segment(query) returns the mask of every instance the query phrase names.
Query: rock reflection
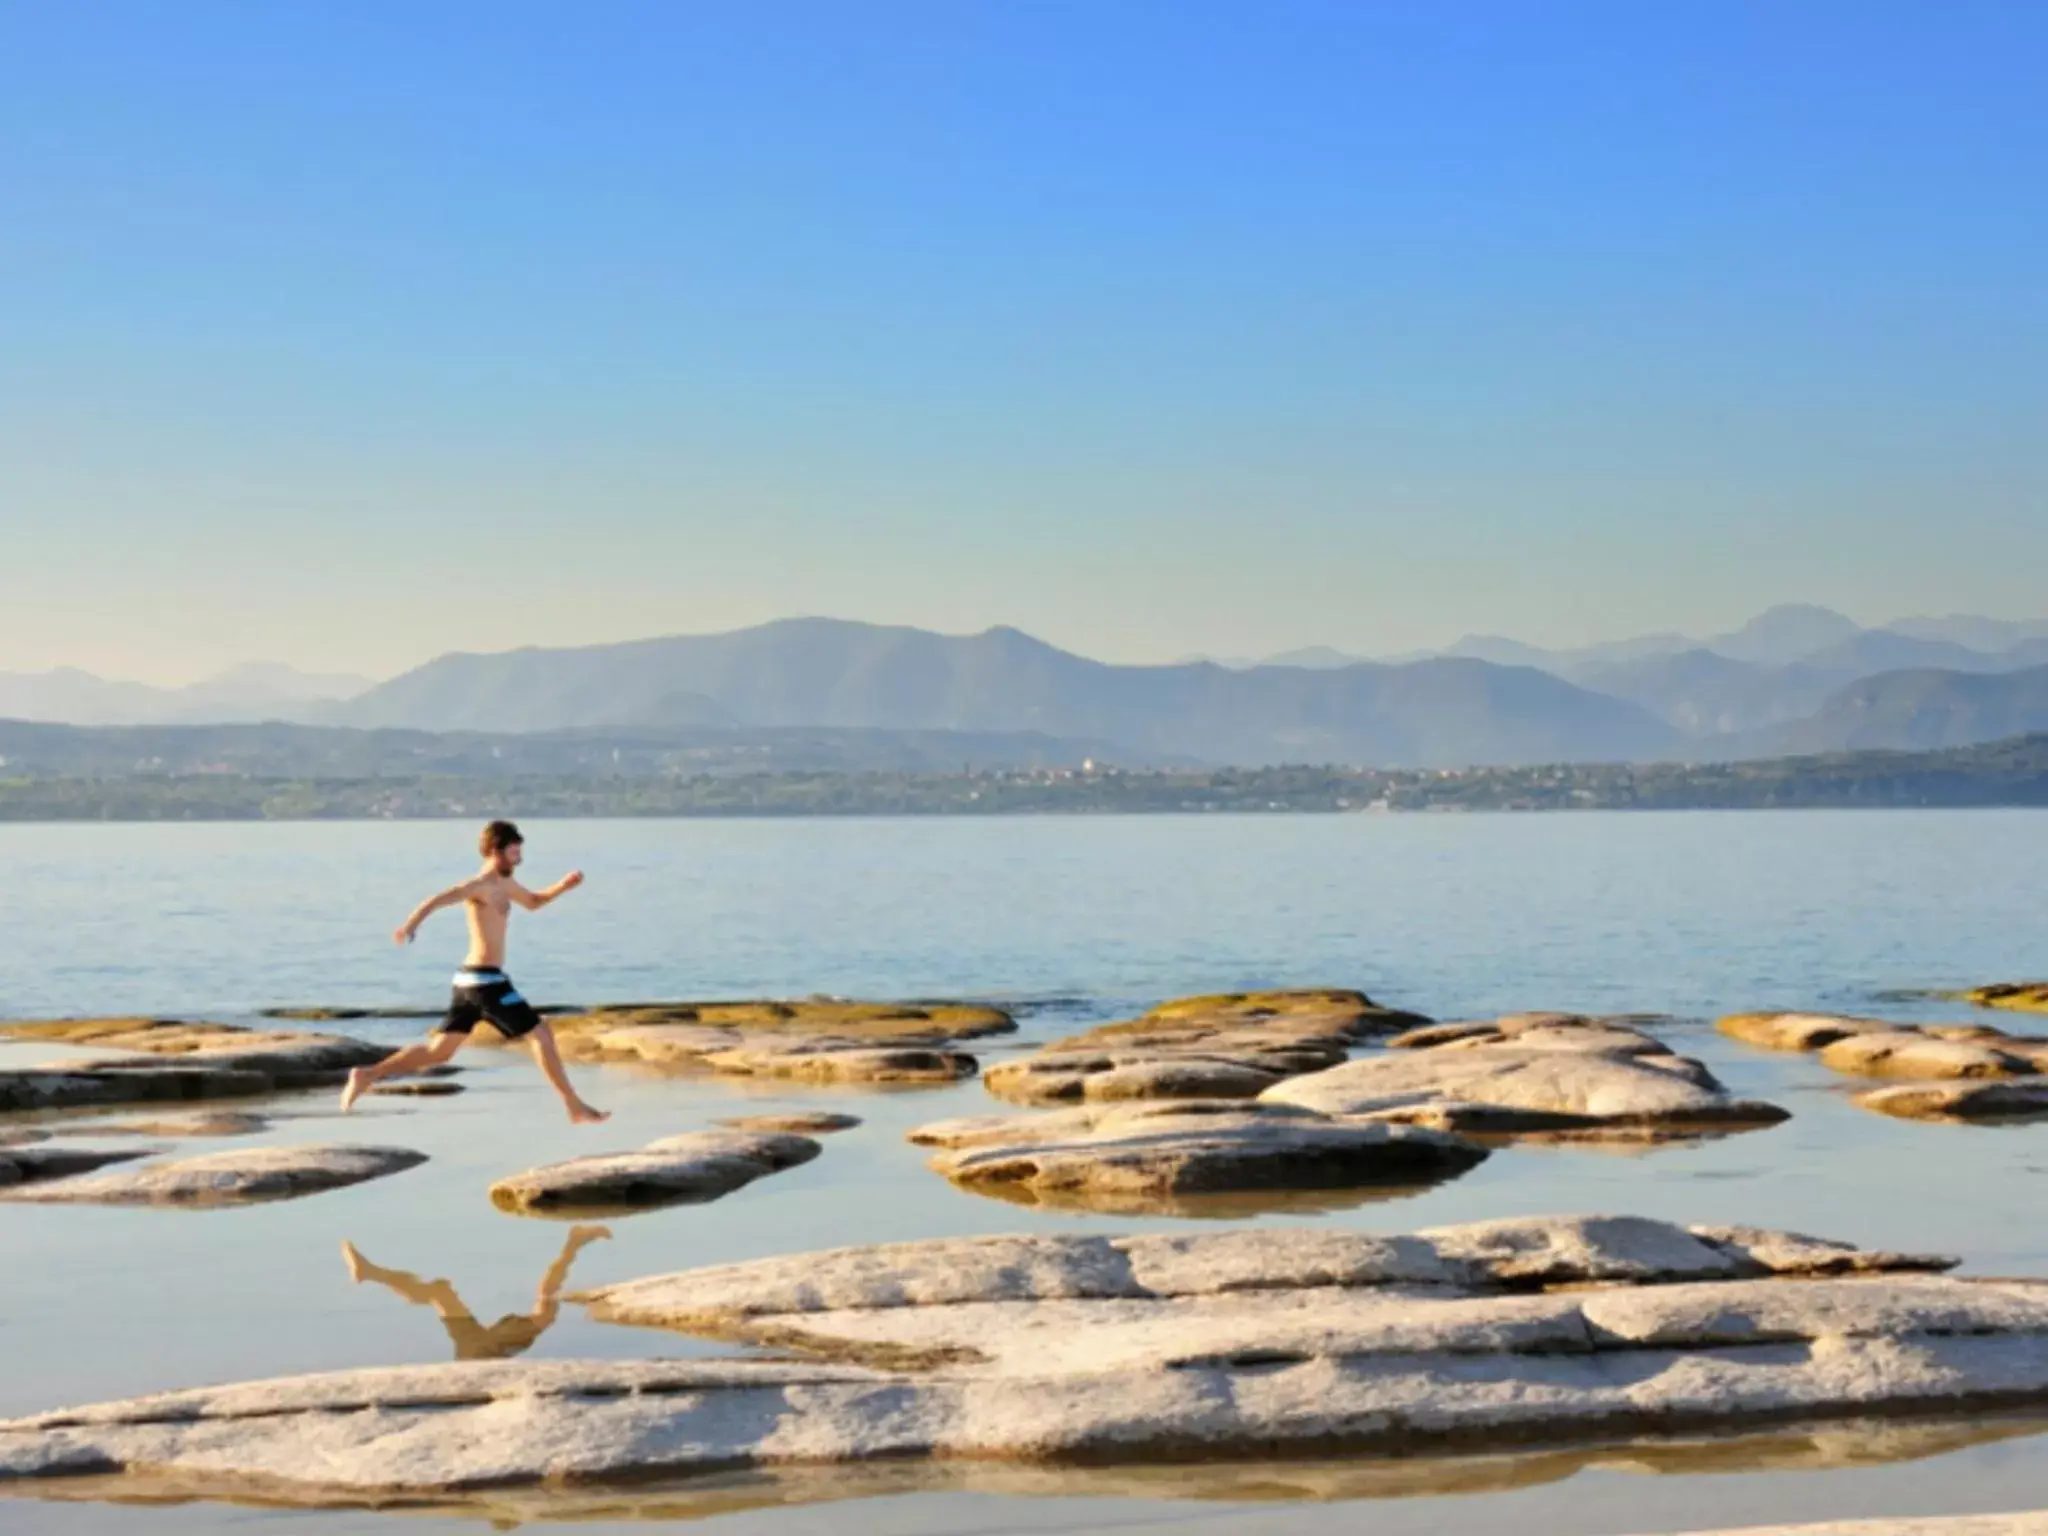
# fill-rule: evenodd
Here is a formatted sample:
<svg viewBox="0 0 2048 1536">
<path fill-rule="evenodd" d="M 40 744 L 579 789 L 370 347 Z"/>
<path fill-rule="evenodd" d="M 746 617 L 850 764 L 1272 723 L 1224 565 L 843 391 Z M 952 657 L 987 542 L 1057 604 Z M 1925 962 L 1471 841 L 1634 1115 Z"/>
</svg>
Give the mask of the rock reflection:
<svg viewBox="0 0 2048 1536">
<path fill-rule="evenodd" d="M 1305 1460 L 1171 1462 L 1144 1466 L 1061 1466 L 987 1462 L 889 1462 L 821 1467 L 797 1465 L 620 1484 L 529 1484 L 446 1493 L 356 1494 L 253 1485 L 231 1477 L 152 1470 L 112 1476 L 20 1480 L 0 1487 L 0 1497 L 152 1505 L 215 1500 L 269 1510 L 346 1509 L 392 1516 L 482 1519 L 508 1530 L 539 1522 L 674 1522 L 703 1520 L 755 1510 L 961 1492 L 1012 1498 L 1315 1503 L 1506 1495 L 1565 1481 L 1585 1472 L 1702 1477 L 1743 1473 L 1844 1471 L 1899 1463 L 1932 1461 L 1927 1482 L 1961 1497 L 1971 1478 L 1971 1450 L 2048 1431 L 2048 1420 L 2028 1415 L 1988 1415 L 1966 1424 L 1875 1418 L 1762 1434 L 1644 1439 L 1576 1449 L 1526 1449 L 1456 1456 L 1360 1456 Z M 849 1513 L 849 1530 L 883 1529 Z M 1360 1528 L 1347 1514 L 1331 1530 Z M 1701 1490 L 1701 1510 L 1710 1509 L 1713 1495 Z M 1963 1455 L 1945 1468 L 1936 1459 Z"/>
<path fill-rule="evenodd" d="M 570 1231 L 561 1250 L 538 1284 L 533 1309 L 523 1314 L 507 1314 L 488 1326 L 481 1323 L 465 1305 L 449 1279 L 425 1280 L 415 1273 L 383 1267 L 365 1258 L 350 1241 L 342 1244 L 344 1259 L 352 1282 L 360 1284 L 366 1281 L 384 1286 L 408 1302 L 433 1309 L 449 1336 L 456 1360 L 495 1360 L 512 1358 L 527 1351 L 558 1319 L 560 1292 L 581 1249 L 612 1234 L 602 1225 L 578 1225 Z"/>
</svg>

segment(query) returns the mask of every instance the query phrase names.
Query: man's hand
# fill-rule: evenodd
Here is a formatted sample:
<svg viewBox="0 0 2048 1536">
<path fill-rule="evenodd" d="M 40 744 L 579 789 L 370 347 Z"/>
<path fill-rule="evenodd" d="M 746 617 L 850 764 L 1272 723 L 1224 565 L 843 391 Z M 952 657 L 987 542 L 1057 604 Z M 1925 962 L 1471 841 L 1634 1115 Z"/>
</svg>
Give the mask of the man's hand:
<svg viewBox="0 0 2048 1536">
<path fill-rule="evenodd" d="M 409 922 L 399 926 L 393 933 L 394 943 L 401 946 L 408 945 L 414 941 L 416 934 L 416 926 Z"/>
<path fill-rule="evenodd" d="M 584 873 L 580 870 L 573 870 L 557 882 L 556 889 L 557 893 L 565 893 L 580 886 L 584 880 Z"/>
</svg>

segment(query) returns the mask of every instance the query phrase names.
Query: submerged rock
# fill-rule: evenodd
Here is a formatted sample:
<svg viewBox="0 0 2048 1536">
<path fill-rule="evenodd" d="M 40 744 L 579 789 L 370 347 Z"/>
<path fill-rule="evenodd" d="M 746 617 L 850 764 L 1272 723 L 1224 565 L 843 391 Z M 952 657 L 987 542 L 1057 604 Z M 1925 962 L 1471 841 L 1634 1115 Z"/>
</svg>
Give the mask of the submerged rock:
<svg viewBox="0 0 2048 1536">
<path fill-rule="evenodd" d="M 0 1150 L 0 1189 L 11 1189 L 28 1184 L 69 1177 L 92 1171 L 110 1164 L 147 1156 L 144 1150 L 98 1150 L 51 1148 L 43 1146 L 16 1146 Z"/>
<path fill-rule="evenodd" d="M 940 1121 L 911 1132 L 912 1142 L 943 1149 L 930 1160 L 933 1169 L 973 1190 L 1041 1203 L 1126 1213 L 1174 1213 L 1182 1196 L 1384 1188 L 1406 1193 L 1461 1173 L 1484 1159 L 1485 1150 L 1458 1139 L 1410 1127 L 1336 1120 L 1310 1111 L 1228 1101 L 1182 1101 L 1157 1104 L 1090 1106 L 1037 1115 Z"/>
<path fill-rule="evenodd" d="M 1852 1099 L 1860 1107 L 1899 1118 L 1944 1121 L 2004 1121 L 2048 1115 L 2048 1078 L 1978 1080 L 1957 1082 L 1900 1084 L 1864 1091 Z"/>
<path fill-rule="evenodd" d="M 221 1137 L 253 1134 L 270 1128 L 270 1121 L 264 1116 L 233 1111 L 218 1110 L 149 1119 L 125 1119 L 114 1121 L 88 1121 L 65 1134 L 96 1135 L 133 1135 L 172 1139 Z"/>
<path fill-rule="evenodd" d="M 196 1207 L 251 1204 L 293 1198 L 351 1185 L 408 1169 L 426 1161 L 425 1154 L 401 1148 L 320 1145 L 240 1149 L 1 1192 L 0 1199 L 31 1202 Z"/>
<path fill-rule="evenodd" d="M 1989 984 L 1968 990 L 1960 996 L 1982 1007 L 2048 1013 L 2048 980 Z"/>
<path fill-rule="evenodd" d="M 1574 1042 L 1572 1029 L 1552 1024 L 1539 1044 L 1464 1038 L 1427 1048 L 1365 1058 L 1278 1084 L 1261 1094 L 1260 1103 L 1301 1105 L 1330 1115 L 1371 1118 L 1474 1134 L 1618 1137 L 1645 1140 L 1762 1127 L 1788 1118 L 1776 1105 L 1732 1098 L 1697 1061 L 1643 1050 L 1659 1043 L 1636 1032 L 1596 1028 Z"/>
<path fill-rule="evenodd" d="M 783 1132 L 805 1135 L 834 1133 L 858 1127 L 862 1122 L 859 1117 L 842 1113 L 794 1111 L 725 1118 L 717 1122 L 720 1126 L 749 1131 Z"/>
<path fill-rule="evenodd" d="M 370 1095 L 401 1097 L 440 1097 L 457 1095 L 466 1091 L 464 1084 L 443 1077 L 417 1077 L 377 1083 L 365 1091 Z"/>
<path fill-rule="evenodd" d="M 157 1395 L 0 1423 L 0 1480 L 46 1496 L 59 1478 L 123 1473 L 93 1490 L 109 1497 L 174 1477 L 223 1497 L 240 1488 L 307 1504 L 488 1486 L 586 1483 L 777 1463 L 1190 1461 L 1311 1449 L 1415 1456 L 1432 1450 L 1597 1440 L 1886 1412 L 1963 1413 L 2048 1399 L 2048 1287 L 1911 1274 L 1940 1260 L 1872 1254 L 1783 1233 L 1745 1239 L 1631 1217 L 1495 1222 L 1399 1236 L 1283 1228 L 1184 1236 L 971 1238 L 795 1255 L 604 1286 L 581 1296 L 596 1318 L 805 1353 L 810 1359 L 490 1362 L 352 1371 Z M 1825 1279 L 1852 1253 L 1870 1277 Z"/>
<path fill-rule="evenodd" d="M 681 1134 L 656 1141 L 638 1151 L 584 1156 L 517 1174 L 491 1185 L 491 1199 L 500 1209 L 525 1214 L 576 1216 L 594 1213 L 615 1213 L 718 1198 L 757 1179 L 812 1160 L 822 1149 L 816 1141 L 793 1134 L 735 1130 L 718 1130 Z"/>
</svg>

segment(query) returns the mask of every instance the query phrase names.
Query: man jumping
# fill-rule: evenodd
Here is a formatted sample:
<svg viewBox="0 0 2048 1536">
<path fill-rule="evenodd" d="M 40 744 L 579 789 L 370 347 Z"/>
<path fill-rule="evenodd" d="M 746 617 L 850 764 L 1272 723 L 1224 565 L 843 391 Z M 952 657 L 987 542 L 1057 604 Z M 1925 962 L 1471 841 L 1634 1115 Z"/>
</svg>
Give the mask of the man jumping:
<svg viewBox="0 0 2048 1536">
<path fill-rule="evenodd" d="M 448 1061 L 459 1051 L 480 1019 L 489 1021 L 507 1040 L 525 1039 L 538 1066 L 563 1101 L 573 1123 L 597 1123 L 609 1118 L 577 1095 L 567 1078 L 551 1031 L 502 970 L 510 906 L 514 904 L 535 912 L 583 883 L 581 871 L 574 871 L 541 892 L 529 890 L 512 877 L 523 858 L 523 838 L 514 823 L 495 819 L 483 829 L 478 847 L 485 863 L 477 875 L 422 902 L 394 933 L 395 943 L 411 944 L 421 923 L 436 910 L 465 903 L 471 940 L 466 962 L 453 978 L 453 995 L 446 1015 L 426 1043 L 405 1047 L 373 1065 L 351 1070 L 340 1103 L 345 1113 L 366 1090 L 386 1078 L 418 1073 Z"/>
</svg>

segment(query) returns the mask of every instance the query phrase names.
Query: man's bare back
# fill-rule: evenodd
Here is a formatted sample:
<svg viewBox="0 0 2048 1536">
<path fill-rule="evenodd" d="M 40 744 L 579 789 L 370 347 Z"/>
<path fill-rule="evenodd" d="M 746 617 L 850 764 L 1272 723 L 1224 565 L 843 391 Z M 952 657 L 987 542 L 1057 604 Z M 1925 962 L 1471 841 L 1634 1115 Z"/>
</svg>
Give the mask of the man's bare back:
<svg viewBox="0 0 2048 1536">
<path fill-rule="evenodd" d="M 583 874 L 576 870 L 542 891 L 529 890 L 512 875 L 523 860 L 523 841 L 510 822 L 493 822 L 484 829 L 479 846 L 485 862 L 478 874 L 421 902 L 393 934 L 395 943 L 411 944 L 424 920 L 434 912 L 459 903 L 465 907 L 470 938 L 468 956 L 455 977 L 449 1010 L 428 1044 L 403 1048 L 379 1063 L 352 1071 L 340 1101 L 347 1112 L 362 1094 L 384 1078 L 422 1071 L 450 1060 L 479 1022 L 488 1022 L 509 1041 L 527 1040 L 543 1073 L 562 1098 L 573 1122 L 594 1123 L 608 1117 L 582 1100 L 569 1085 L 551 1031 L 503 971 L 509 913 L 513 904 L 535 912 L 582 884 Z"/>
</svg>

